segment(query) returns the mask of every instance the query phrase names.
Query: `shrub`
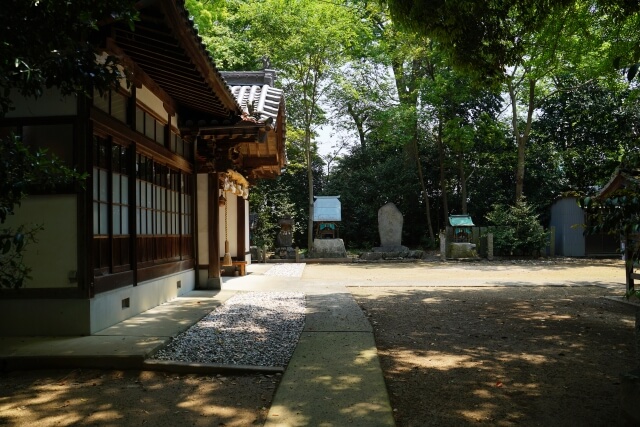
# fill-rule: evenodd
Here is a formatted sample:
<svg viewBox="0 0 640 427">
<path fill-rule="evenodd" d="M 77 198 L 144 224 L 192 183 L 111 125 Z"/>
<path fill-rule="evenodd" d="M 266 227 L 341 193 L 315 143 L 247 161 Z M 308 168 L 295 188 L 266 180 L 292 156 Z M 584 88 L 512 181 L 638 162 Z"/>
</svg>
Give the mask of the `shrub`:
<svg viewBox="0 0 640 427">
<path fill-rule="evenodd" d="M 486 217 L 490 224 L 489 231 L 494 234 L 494 253 L 497 255 L 509 255 L 524 256 L 539 255 L 543 249 L 548 245 L 549 233 L 545 231 L 539 222 L 538 215 L 534 213 L 533 208 L 523 199 L 511 206 L 499 205 L 494 205 L 492 211 L 487 214 Z"/>
</svg>

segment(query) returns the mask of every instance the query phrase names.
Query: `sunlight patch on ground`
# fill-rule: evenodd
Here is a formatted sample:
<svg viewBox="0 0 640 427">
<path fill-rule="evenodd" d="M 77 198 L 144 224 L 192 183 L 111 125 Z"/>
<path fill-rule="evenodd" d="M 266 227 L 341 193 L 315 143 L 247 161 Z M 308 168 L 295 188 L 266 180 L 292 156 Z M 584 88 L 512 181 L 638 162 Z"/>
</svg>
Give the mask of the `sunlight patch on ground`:
<svg viewBox="0 0 640 427">
<path fill-rule="evenodd" d="M 264 273 L 263 274 L 267 276 L 295 277 L 302 277 L 306 264 L 304 263 L 280 263 L 276 264 Z"/>
<path fill-rule="evenodd" d="M 183 402 L 176 406 L 180 407 L 179 408 L 199 413 L 203 416 L 210 416 L 227 417 L 229 418 L 237 416 L 239 409 L 233 407 L 208 404 L 204 405 L 201 400 L 197 399 L 198 400 L 187 401 L 189 402 Z"/>
<path fill-rule="evenodd" d="M 347 414 L 351 416 L 356 419 L 365 417 L 369 416 L 373 413 L 385 410 L 382 406 L 378 404 L 366 402 L 360 402 L 343 409 L 340 412 Z M 350 422 L 354 421 L 351 418 Z"/>
<path fill-rule="evenodd" d="M 348 390 L 352 388 L 354 384 L 358 384 L 362 382 L 362 378 L 357 375 L 343 375 L 335 377 L 328 375 L 323 375 L 315 378 L 312 382 L 320 385 L 328 389 L 335 390 Z"/>
<path fill-rule="evenodd" d="M 375 347 L 370 349 L 361 351 L 358 355 L 354 361 L 354 364 L 359 365 L 367 365 L 376 358 L 377 358 L 377 350 Z"/>
<path fill-rule="evenodd" d="M 421 367 L 445 371 L 450 369 L 476 367 L 481 361 L 473 360 L 471 356 L 431 351 L 417 358 L 415 352 L 411 351 L 394 351 L 394 357 L 400 361 L 410 362 L 405 365 L 399 364 L 395 372 L 408 371 L 415 367 Z"/>
<path fill-rule="evenodd" d="M 518 361 L 523 361 L 529 364 L 534 365 L 542 365 L 550 361 L 548 357 L 543 355 L 535 354 L 528 354 L 520 353 L 522 354 L 504 353 L 500 354 L 502 355 L 498 355 L 494 358 L 502 363 Z"/>
</svg>

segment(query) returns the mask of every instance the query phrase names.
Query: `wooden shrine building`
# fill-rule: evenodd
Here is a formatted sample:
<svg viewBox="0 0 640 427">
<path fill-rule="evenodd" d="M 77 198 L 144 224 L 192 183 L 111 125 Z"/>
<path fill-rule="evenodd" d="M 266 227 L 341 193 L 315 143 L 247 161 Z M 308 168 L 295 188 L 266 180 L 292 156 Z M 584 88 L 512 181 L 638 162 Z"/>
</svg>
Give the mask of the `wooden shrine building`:
<svg viewBox="0 0 640 427">
<path fill-rule="evenodd" d="M 285 166 L 285 105 L 282 91 L 273 87 L 275 76 L 274 70 L 221 74 L 201 42 L 182 0 L 152 0 L 139 3 L 140 18 L 133 29 L 115 22 L 100 28 L 103 52 L 119 57 L 133 84 L 122 83 L 103 96 L 63 96 L 53 87 L 37 100 L 13 96 L 15 109 L 0 121 L 1 134 L 17 133 L 30 146 L 46 148 L 68 165 L 89 175 L 86 184 L 27 197 L 8 226 L 25 223 L 43 224 L 44 230 L 38 234 L 38 242 L 29 246 L 25 261 L 32 269 L 32 278 L 21 289 L 0 289 L 0 335 L 89 335 L 195 289 L 220 288 L 221 263 L 225 240 L 229 241 L 230 254 L 236 262 L 249 262 L 248 191 L 257 180 L 277 177 Z"/>
</svg>

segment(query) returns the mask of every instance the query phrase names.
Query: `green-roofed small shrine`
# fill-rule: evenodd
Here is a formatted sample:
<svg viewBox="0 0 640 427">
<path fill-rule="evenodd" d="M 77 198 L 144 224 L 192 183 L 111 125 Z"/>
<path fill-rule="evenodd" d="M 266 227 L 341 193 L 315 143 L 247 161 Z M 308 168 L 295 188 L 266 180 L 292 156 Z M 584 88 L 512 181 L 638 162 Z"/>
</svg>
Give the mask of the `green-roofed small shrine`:
<svg viewBox="0 0 640 427">
<path fill-rule="evenodd" d="M 452 227 L 454 227 L 454 242 L 469 242 L 471 237 L 472 232 L 471 227 L 474 227 L 475 225 L 469 215 L 449 215 L 449 222 Z"/>
</svg>

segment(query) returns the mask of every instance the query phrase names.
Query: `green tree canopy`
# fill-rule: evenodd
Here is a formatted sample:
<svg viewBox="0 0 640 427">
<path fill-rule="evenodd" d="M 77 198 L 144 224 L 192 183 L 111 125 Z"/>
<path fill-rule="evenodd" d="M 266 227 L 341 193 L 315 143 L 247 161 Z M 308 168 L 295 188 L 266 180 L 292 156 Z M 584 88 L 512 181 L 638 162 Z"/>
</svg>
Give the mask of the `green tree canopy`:
<svg viewBox="0 0 640 427">
<path fill-rule="evenodd" d="M 616 25 L 612 32 L 620 36 L 619 40 L 627 51 L 639 53 L 637 48 L 631 50 L 629 44 L 632 39 L 638 42 L 638 33 L 634 34 L 631 40 L 620 35 L 625 29 L 624 23 L 640 10 L 639 2 L 620 0 L 603 0 L 588 2 L 580 0 L 490 0 L 462 1 L 432 0 L 385 0 L 389 5 L 395 20 L 428 37 L 438 41 L 449 54 L 454 64 L 474 74 L 484 80 L 502 80 L 509 67 L 513 66 L 528 52 L 527 37 L 544 29 L 553 18 L 576 7 L 581 7 Z M 583 37 L 588 35 L 589 27 L 583 27 Z"/>
<path fill-rule="evenodd" d="M 25 96 L 40 96 L 43 88 L 56 87 L 64 94 L 88 93 L 88 89 L 93 87 L 105 91 L 122 77 L 117 68 L 118 59 L 107 55 L 97 62 L 96 57 L 100 23 L 110 20 L 121 20 L 133 25 L 137 15 L 133 2 L 126 0 L 84 0 L 72 1 L 42 0 L 38 1 L 22 0 L 7 0 L 0 9 L 0 116 L 5 114 L 11 107 L 10 90 L 15 89 Z"/>
</svg>

